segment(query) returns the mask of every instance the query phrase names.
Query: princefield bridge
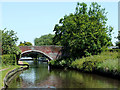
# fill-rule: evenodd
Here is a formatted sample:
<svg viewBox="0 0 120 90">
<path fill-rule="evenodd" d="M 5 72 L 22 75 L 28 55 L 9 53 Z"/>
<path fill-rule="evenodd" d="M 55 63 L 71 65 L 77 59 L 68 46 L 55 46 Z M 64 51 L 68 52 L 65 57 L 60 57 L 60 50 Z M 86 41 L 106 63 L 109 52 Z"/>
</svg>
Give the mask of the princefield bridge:
<svg viewBox="0 0 120 90">
<path fill-rule="evenodd" d="M 20 50 L 22 51 L 21 56 L 23 57 L 28 55 L 28 54 L 32 57 L 37 57 L 37 55 L 41 54 L 42 55 L 49 59 L 50 60 L 54 60 L 58 58 L 61 54 L 61 48 L 63 47 L 59 46 L 51 45 L 49 46 L 19 46 Z"/>
</svg>

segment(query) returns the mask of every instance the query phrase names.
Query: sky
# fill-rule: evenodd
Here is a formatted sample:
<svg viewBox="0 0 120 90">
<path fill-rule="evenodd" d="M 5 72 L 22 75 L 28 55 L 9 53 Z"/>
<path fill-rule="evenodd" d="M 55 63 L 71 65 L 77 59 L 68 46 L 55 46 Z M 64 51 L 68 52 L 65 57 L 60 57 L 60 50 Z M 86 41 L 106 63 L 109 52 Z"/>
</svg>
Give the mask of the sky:
<svg viewBox="0 0 120 90">
<path fill-rule="evenodd" d="M 7 2 L 1 2 L 0 5 L 0 27 L 1 25 L 0 29 L 8 28 L 6 29 L 9 30 L 13 30 L 16 32 L 19 39 L 17 43 L 17 46 L 20 42 L 21 41 L 26 41 L 31 42 L 34 46 L 34 39 L 46 34 L 50 34 L 48 33 L 54 34 L 53 30 L 55 25 L 59 23 L 60 18 L 62 18 L 65 16 L 63 15 L 68 15 L 75 12 L 75 8 L 77 3 L 77 1 L 73 2 L 54 2 L 47 2 L 49 1 L 43 2 L 13 2 L 15 1 L 10 2 L 6 1 Z M 113 38 L 116 37 L 118 34 L 118 2 L 115 1 L 111 2 L 105 1 L 103 2 L 98 2 L 104 9 L 105 7 L 105 11 L 108 12 L 107 17 L 108 18 L 107 25 L 110 26 L 114 27 L 114 31 L 113 29 L 114 34 L 112 34 L 112 40 L 113 44 L 115 43 L 117 39 Z M 84 2 L 89 6 L 91 2 Z"/>
</svg>

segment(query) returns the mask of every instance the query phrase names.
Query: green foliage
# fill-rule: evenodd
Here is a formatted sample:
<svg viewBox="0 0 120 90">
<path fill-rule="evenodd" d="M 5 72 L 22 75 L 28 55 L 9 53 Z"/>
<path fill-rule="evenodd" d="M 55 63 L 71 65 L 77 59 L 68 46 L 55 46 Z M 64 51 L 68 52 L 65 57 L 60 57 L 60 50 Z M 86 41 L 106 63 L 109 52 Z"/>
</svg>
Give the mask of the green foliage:
<svg viewBox="0 0 120 90">
<path fill-rule="evenodd" d="M 117 37 L 119 41 L 120 39 L 120 31 L 118 31 L 118 36 Z"/>
<path fill-rule="evenodd" d="M 97 65 L 97 69 L 101 70 L 99 71 L 108 72 L 114 72 L 112 73 L 116 74 L 116 72 L 120 72 L 120 68 L 118 64 L 118 59 L 110 59 L 105 61 L 102 63 L 100 63 Z"/>
<path fill-rule="evenodd" d="M 31 42 L 28 42 L 24 41 L 24 43 L 20 42 L 21 43 L 17 46 L 33 46 Z"/>
<path fill-rule="evenodd" d="M 120 49 L 109 49 L 105 51 L 114 52 L 120 52 Z"/>
<path fill-rule="evenodd" d="M 120 41 L 118 41 L 117 43 L 116 41 L 116 46 L 118 46 L 120 50 Z"/>
<path fill-rule="evenodd" d="M 2 53 L 2 31 L 0 29 L 0 56 Z"/>
<path fill-rule="evenodd" d="M 47 45 L 53 45 L 53 43 L 52 43 L 54 35 L 50 34 L 46 35 L 44 35 L 39 38 L 35 38 L 34 43 L 36 46 Z"/>
<path fill-rule="evenodd" d="M 7 31 L 5 27 L 5 29 L 0 31 L 2 31 L 2 54 L 13 54 L 18 55 L 22 52 L 20 50 L 16 45 L 16 41 L 17 43 L 18 37 L 16 36 L 16 32 L 15 34 L 13 30 L 8 31 L 8 29 Z"/>
<path fill-rule="evenodd" d="M 49 64 L 56 66 L 60 65 L 59 64 L 58 60 L 52 60 L 48 62 L 50 63 Z"/>
<path fill-rule="evenodd" d="M 76 59 L 75 61 L 71 60 L 69 60 L 70 61 L 72 61 L 72 63 L 70 62 L 68 65 L 68 60 L 57 60 L 53 61 L 53 60 L 49 62 L 51 65 L 56 66 L 68 67 L 83 71 L 90 72 L 96 71 L 96 70 L 100 72 L 103 72 L 108 73 L 108 72 L 114 75 L 119 74 L 120 74 L 120 69 L 118 61 L 120 57 L 119 56 L 118 52 L 114 51 L 115 52 L 105 51 L 98 55 L 92 55 L 88 57 L 83 57 L 80 59 Z"/>
<path fill-rule="evenodd" d="M 15 65 L 16 63 L 16 55 L 12 54 L 8 54 L 10 55 L 7 54 L 6 55 L 2 55 L 2 64 L 5 65 Z"/>
<path fill-rule="evenodd" d="M 107 17 L 106 16 L 107 12 L 105 12 L 105 9 L 102 9 L 101 6 L 96 3 L 91 3 L 90 7 L 88 8 L 87 9 L 87 4 L 83 3 L 78 3 L 74 14 L 71 13 L 69 16 L 65 15 L 63 19 L 62 17 L 59 21 L 59 24 L 56 24 L 54 28 L 55 36 L 53 39 L 53 43 L 56 44 L 59 42 L 63 47 L 63 55 L 67 57 L 78 58 L 83 56 L 87 56 L 94 55 L 99 53 L 105 49 L 109 46 L 111 45 L 111 33 L 113 29 L 110 25 L 109 29 L 108 26 L 106 26 Z"/>
<path fill-rule="evenodd" d="M 103 72 L 107 72 L 105 71 L 108 70 L 111 72 L 117 71 L 118 72 L 119 71 L 120 73 L 120 69 L 118 67 L 118 56 L 119 58 L 118 52 L 112 52 L 106 51 L 108 52 L 102 52 L 101 54 L 88 57 L 84 58 L 84 56 L 82 59 L 78 59 L 73 62 L 72 61 L 71 67 L 81 70 L 86 71 L 92 72 L 90 71 L 98 70 Z"/>
<path fill-rule="evenodd" d="M 63 59 L 60 59 L 48 61 L 50 62 L 48 63 L 54 66 L 58 66 L 67 67 L 72 67 L 70 66 L 73 60 L 72 58 L 67 59 L 69 58 L 65 59 L 67 60 Z"/>
<path fill-rule="evenodd" d="M 119 40 L 116 42 L 116 46 L 118 46 L 120 50 L 120 31 L 118 31 L 118 36 L 116 38 Z"/>
<path fill-rule="evenodd" d="M 104 60 L 100 59 L 100 56 L 94 55 L 96 56 L 85 57 L 87 58 L 83 57 L 82 59 L 78 59 L 72 62 L 71 66 L 74 68 L 85 71 L 90 71 L 88 72 L 92 71 L 94 71 L 92 70 L 96 67 L 96 63 L 99 63 L 103 61 Z"/>
<path fill-rule="evenodd" d="M 22 43 L 21 43 L 17 46 L 26 46 Z"/>
</svg>

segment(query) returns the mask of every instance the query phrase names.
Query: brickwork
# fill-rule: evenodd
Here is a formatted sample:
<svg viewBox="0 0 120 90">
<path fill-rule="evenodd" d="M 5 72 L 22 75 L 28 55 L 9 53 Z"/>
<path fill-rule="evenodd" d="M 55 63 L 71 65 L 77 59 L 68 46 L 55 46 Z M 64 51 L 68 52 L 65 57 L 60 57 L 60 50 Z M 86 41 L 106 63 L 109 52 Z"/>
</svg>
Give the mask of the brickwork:
<svg viewBox="0 0 120 90">
<path fill-rule="evenodd" d="M 50 57 L 54 60 L 58 58 L 57 56 L 61 55 L 60 49 L 61 51 L 61 46 L 49 45 L 51 46 L 20 46 L 20 48 L 22 52 L 22 53 L 29 50 L 31 51 L 34 50 L 39 50 L 39 51 L 44 53 Z"/>
</svg>

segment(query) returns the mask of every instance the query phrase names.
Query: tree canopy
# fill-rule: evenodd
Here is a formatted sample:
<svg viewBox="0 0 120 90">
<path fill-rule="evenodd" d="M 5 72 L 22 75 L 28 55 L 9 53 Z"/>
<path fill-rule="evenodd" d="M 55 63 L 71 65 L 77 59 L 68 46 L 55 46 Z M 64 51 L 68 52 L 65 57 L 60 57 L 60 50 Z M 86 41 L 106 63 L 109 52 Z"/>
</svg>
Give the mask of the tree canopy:
<svg viewBox="0 0 120 90">
<path fill-rule="evenodd" d="M 19 48 L 19 47 L 16 46 L 16 41 L 17 43 L 18 37 L 16 35 L 16 33 L 12 30 L 8 30 L 10 31 L 6 30 L 6 27 L 5 29 L 0 31 L 2 31 L 2 54 L 12 54 L 19 55 L 21 52 Z"/>
<path fill-rule="evenodd" d="M 17 46 L 33 46 L 31 42 L 27 42 L 25 41 L 22 43 L 21 41 L 20 44 Z"/>
<path fill-rule="evenodd" d="M 34 44 L 37 46 L 46 45 L 53 45 L 53 41 L 52 43 L 54 35 L 52 34 L 46 34 L 48 35 L 43 35 L 39 38 L 35 38 L 34 40 Z"/>
<path fill-rule="evenodd" d="M 59 24 L 56 24 L 53 31 L 55 32 L 55 36 L 53 39 L 53 43 L 55 44 L 59 42 L 63 47 L 63 55 L 69 57 L 79 58 L 79 57 L 92 55 L 100 53 L 103 49 L 112 44 L 111 41 L 111 33 L 113 29 L 113 27 L 109 26 L 109 27 L 106 25 L 107 17 L 106 18 L 107 13 L 104 8 L 103 8 L 95 2 L 92 2 L 88 9 L 87 4 L 83 3 L 77 3 L 76 10 L 75 8 L 75 13 L 72 13 L 68 15 L 66 15 L 62 18 L 59 20 Z"/>
<path fill-rule="evenodd" d="M 119 40 L 116 42 L 116 46 L 118 46 L 120 50 L 120 31 L 118 31 L 118 36 L 116 38 Z"/>
</svg>

